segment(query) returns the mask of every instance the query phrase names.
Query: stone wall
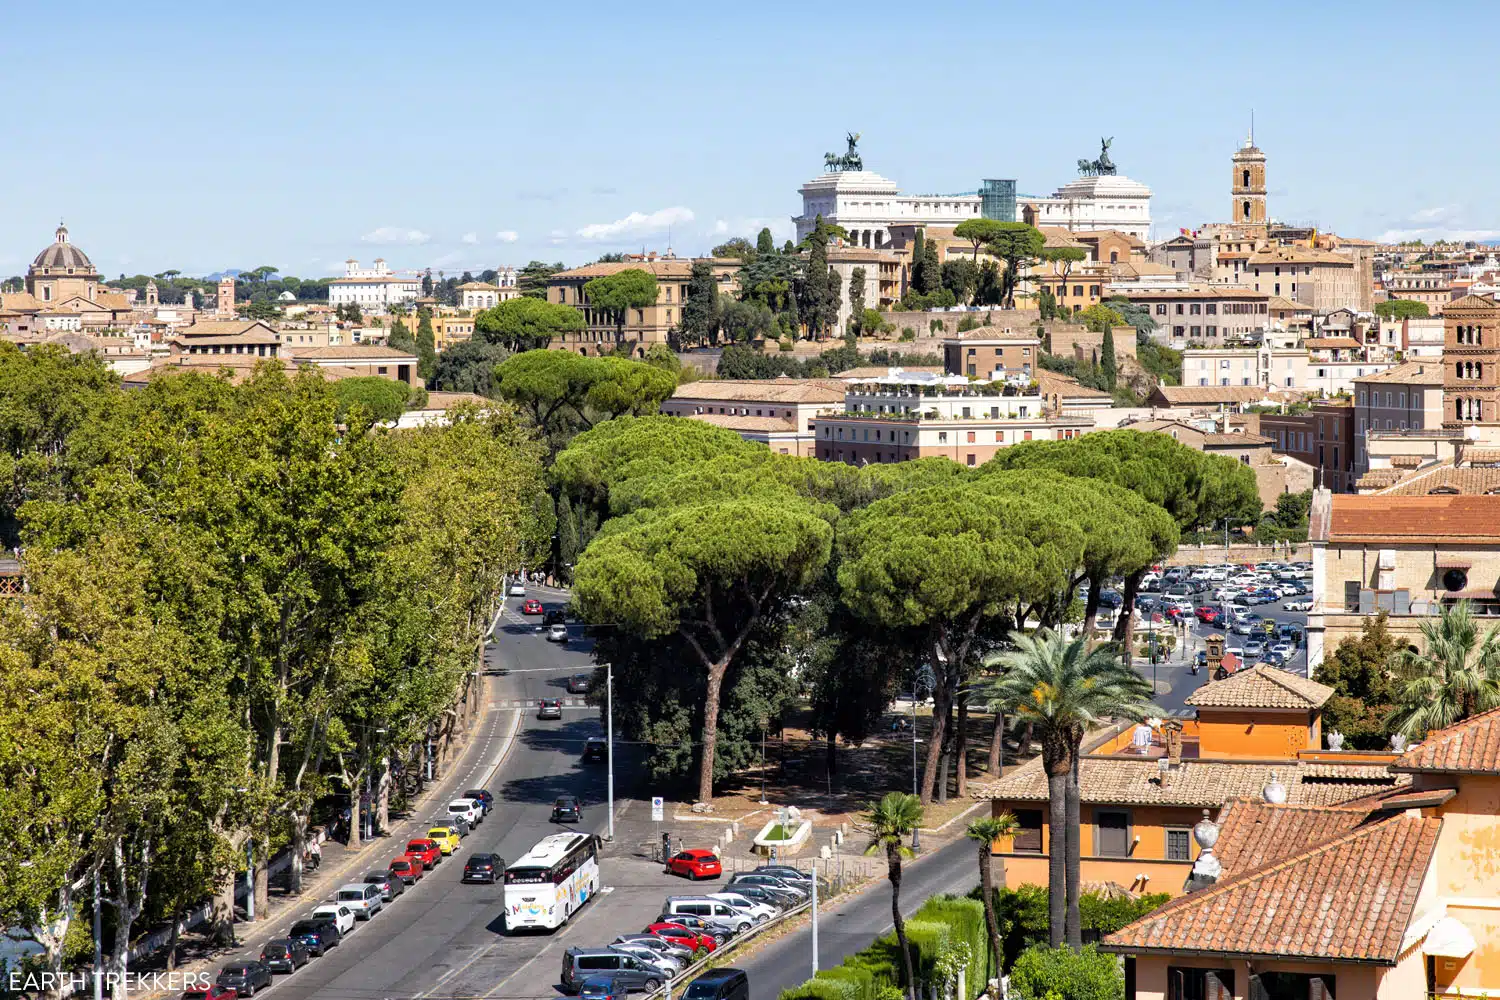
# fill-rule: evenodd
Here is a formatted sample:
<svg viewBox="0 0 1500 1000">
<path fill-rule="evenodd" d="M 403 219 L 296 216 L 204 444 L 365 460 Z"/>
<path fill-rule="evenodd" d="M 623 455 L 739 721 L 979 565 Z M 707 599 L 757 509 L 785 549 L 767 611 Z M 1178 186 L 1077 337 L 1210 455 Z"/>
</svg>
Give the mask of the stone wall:
<svg viewBox="0 0 1500 1000">
<path fill-rule="evenodd" d="M 1051 354 L 1071 356 L 1080 363 L 1087 363 L 1098 357 L 1102 357 L 1103 333 L 1091 331 L 1084 325 L 1060 323 L 1047 323 L 1046 327 L 1051 339 Z M 1135 331 L 1128 326 L 1112 332 L 1117 362 L 1121 362 L 1126 358 L 1135 359 L 1137 355 Z"/>
<path fill-rule="evenodd" d="M 1040 320 L 1040 313 L 1034 309 L 1001 310 L 997 308 L 992 310 L 973 312 L 892 312 L 881 315 L 895 327 L 895 332 L 889 335 L 890 339 L 898 338 L 904 327 L 915 331 L 919 338 L 928 336 L 931 323 L 935 320 L 941 321 L 946 334 L 956 333 L 958 325 L 966 318 L 972 317 L 982 326 L 1009 327 L 1013 330 L 1033 329 Z"/>
<path fill-rule="evenodd" d="M 1209 565 L 1222 563 L 1243 564 L 1270 560 L 1289 561 L 1311 561 L 1311 544 L 1247 544 L 1235 543 L 1227 547 L 1222 544 L 1212 545 L 1182 545 L 1167 562 L 1172 565 Z"/>
</svg>

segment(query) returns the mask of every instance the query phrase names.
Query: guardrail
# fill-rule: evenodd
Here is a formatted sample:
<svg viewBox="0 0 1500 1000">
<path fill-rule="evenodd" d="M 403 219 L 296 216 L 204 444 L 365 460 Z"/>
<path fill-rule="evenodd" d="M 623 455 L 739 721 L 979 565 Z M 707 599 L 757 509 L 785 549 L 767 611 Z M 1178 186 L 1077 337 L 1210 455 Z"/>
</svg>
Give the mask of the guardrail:
<svg viewBox="0 0 1500 1000">
<path fill-rule="evenodd" d="M 738 950 L 742 945 L 774 927 L 780 926 L 795 916 L 811 910 L 811 899 L 771 918 L 728 940 L 715 951 L 685 967 L 682 971 L 661 986 L 653 993 L 647 994 L 647 1000 L 670 1000 L 675 989 L 689 982 L 699 973 L 719 963 L 727 954 Z"/>
</svg>

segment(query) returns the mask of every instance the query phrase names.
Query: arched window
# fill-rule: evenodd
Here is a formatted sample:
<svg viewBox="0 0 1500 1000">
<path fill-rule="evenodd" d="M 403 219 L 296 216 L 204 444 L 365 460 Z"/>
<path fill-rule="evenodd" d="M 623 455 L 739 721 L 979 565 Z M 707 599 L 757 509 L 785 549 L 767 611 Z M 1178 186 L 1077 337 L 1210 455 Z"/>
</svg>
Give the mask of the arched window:
<svg viewBox="0 0 1500 1000">
<path fill-rule="evenodd" d="M 1250 171 L 1246 168 L 1242 173 L 1242 186 L 1248 188 L 1250 185 Z"/>
<path fill-rule="evenodd" d="M 1455 365 L 1455 378 L 1460 379 L 1464 378 L 1463 369 L 1463 363 L 1458 361 Z"/>
<path fill-rule="evenodd" d="M 1250 206 L 1250 202 L 1247 200 L 1242 203 L 1243 218 L 1249 219 L 1251 214 Z"/>
</svg>

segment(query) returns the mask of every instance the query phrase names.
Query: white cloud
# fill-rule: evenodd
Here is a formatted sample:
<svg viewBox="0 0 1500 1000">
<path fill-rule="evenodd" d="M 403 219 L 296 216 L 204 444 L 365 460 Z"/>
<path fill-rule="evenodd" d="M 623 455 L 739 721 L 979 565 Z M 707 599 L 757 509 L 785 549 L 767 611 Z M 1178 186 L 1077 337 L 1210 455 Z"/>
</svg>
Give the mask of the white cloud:
<svg viewBox="0 0 1500 1000">
<path fill-rule="evenodd" d="M 795 226 L 787 218 L 741 217 L 729 219 L 717 219 L 706 235 L 721 240 L 725 237 L 742 237 L 754 243 L 763 227 L 770 229 L 774 240 L 778 245 L 784 240 L 794 238 Z"/>
<path fill-rule="evenodd" d="M 657 233 L 675 225 L 691 222 L 695 214 L 687 207 L 675 206 L 647 214 L 633 212 L 621 219 L 608 223 L 597 223 L 584 226 L 577 231 L 578 237 L 590 241 L 609 241 Z"/>
<path fill-rule="evenodd" d="M 469 232 L 462 235 L 461 242 L 468 244 L 476 244 L 480 241 L 476 232 Z"/>
<path fill-rule="evenodd" d="M 568 236 L 566 231 L 561 229 L 553 229 L 549 235 L 549 243 L 553 245 L 559 245 L 567 242 Z"/>
<path fill-rule="evenodd" d="M 1412 213 L 1407 221 L 1413 224 L 1433 221 L 1448 218 L 1459 206 L 1452 205 L 1424 208 Z"/>
<path fill-rule="evenodd" d="M 410 244 L 417 245 L 424 244 L 430 241 L 431 235 L 416 229 L 409 229 L 392 226 L 382 226 L 364 235 L 361 241 L 377 244 Z"/>
<path fill-rule="evenodd" d="M 515 242 L 519 239 L 519 235 L 516 231 L 506 230 L 495 233 L 495 239 L 504 243 L 511 243 Z"/>
<path fill-rule="evenodd" d="M 728 221 L 721 219 L 717 219 L 714 224 L 711 233 L 716 236 L 727 235 L 730 231 Z"/>
</svg>

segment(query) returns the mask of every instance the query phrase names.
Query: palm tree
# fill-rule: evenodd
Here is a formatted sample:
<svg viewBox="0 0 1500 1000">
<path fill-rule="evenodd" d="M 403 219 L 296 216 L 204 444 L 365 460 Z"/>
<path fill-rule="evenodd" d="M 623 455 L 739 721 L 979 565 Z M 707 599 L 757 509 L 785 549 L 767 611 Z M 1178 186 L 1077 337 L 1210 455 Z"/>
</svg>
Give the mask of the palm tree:
<svg viewBox="0 0 1500 1000">
<path fill-rule="evenodd" d="M 1482 634 L 1467 600 L 1442 610 L 1439 617 L 1420 623 L 1426 652 L 1401 651 L 1392 662 L 1398 680 L 1397 705 L 1387 720 L 1395 729 L 1413 740 L 1423 738 L 1430 731 L 1444 728 L 1473 715 L 1500 706 L 1500 639 L 1493 627 Z"/>
<path fill-rule="evenodd" d="M 915 979 L 905 927 L 899 904 L 903 857 L 912 857 L 912 850 L 904 844 L 904 838 L 913 832 L 922 821 L 923 808 L 917 796 L 908 793 L 889 792 L 877 803 L 870 803 L 864 818 L 870 829 L 870 841 L 865 851 L 867 855 L 885 852 L 892 892 L 891 901 L 893 921 L 903 964 L 908 1000 L 915 1000 Z"/>
<path fill-rule="evenodd" d="M 984 909 L 992 959 L 996 969 L 1000 968 L 1002 954 L 1000 937 L 995 907 L 993 879 L 992 846 L 995 841 L 1004 837 L 1013 837 L 1021 830 L 1016 816 L 1008 811 L 999 815 L 973 821 L 966 827 L 965 834 L 978 845 L 978 860 Z"/>
<path fill-rule="evenodd" d="M 1140 719 L 1154 713 L 1148 681 L 1121 660 L 1120 649 L 1112 642 L 1088 648 L 1085 635 L 1072 640 L 1045 629 L 1033 635 L 1011 633 L 1015 649 L 1003 657 L 1004 671 L 991 687 L 991 698 L 1033 726 L 1042 743 L 1042 759 L 1049 786 L 1049 939 L 1054 949 L 1065 942 L 1074 949 L 1082 948 L 1079 906 L 1081 853 L 1078 768 L 1084 734 L 1108 717 Z"/>
</svg>

